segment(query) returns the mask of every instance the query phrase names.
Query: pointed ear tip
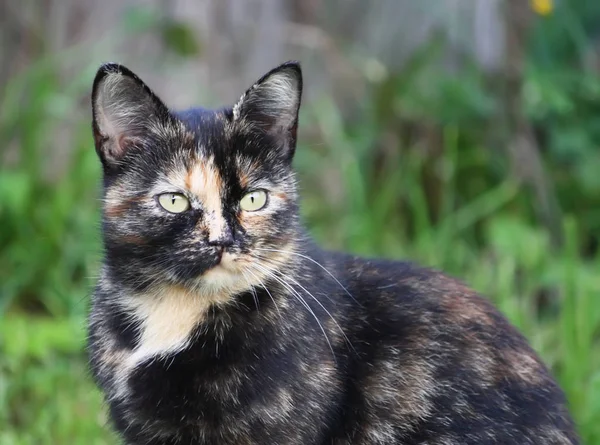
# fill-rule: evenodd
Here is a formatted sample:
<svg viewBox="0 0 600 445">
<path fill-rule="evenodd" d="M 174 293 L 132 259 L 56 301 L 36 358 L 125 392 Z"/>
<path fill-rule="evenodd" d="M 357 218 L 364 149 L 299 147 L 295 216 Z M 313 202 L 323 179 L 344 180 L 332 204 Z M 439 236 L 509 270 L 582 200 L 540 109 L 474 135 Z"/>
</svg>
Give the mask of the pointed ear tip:
<svg viewBox="0 0 600 445">
<path fill-rule="evenodd" d="M 280 65 L 283 67 L 287 66 L 292 67 L 299 70 L 301 69 L 301 62 L 297 60 L 289 60 Z"/>
<path fill-rule="evenodd" d="M 128 68 L 121 64 L 114 62 L 105 62 L 100 65 L 96 74 L 94 81 L 94 90 L 98 86 L 103 79 L 112 74 L 118 74 L 127 76 L 132 77 L 136 77 L 134 73 L 129 70 Z"/>
<path fill-rule="evenodd" d="M 115 62 L 105 62 L 100 65 L 99 70 L 99 71 L 108 72 L 116 72 L 123 66 L 119 63 Z"/>
<path fill-rule="evenodd" d="M 258 83 L 269 78 L 274 75 L 282 75 L 290 78 L 298 88 L 302 89 L 303 79 L 301 66 L 299 61 L 291 60 L 281 64 L 272 70 L 263 77 Z"/>
<path fill-rule="evenodd" d="M 97 93 L 98 93 L 99 87 L 104 79 L 108 76 L 112 74 L 118 73 L 121 71 L 121 67 L 118 63 L 114 63 L 110 62 L 111 63 L 105 63 L 101 64 L 97 71 L 93 82 L 92 93 L 92 97 L 95 98 Z"/>
<path fill-rule="evenodd" d="M 284 70 L 288 69 L 292 71 L 297 75 L 301 77 L 302 75 L 302 71 L 301 64 L 299 61 L 295 60 L 290 60 L 280 65 L 279 69 Z"/>
<path fill-rule="evenodd" d="M 122 71 L 122 65 L 112 62 L 105 62 L 107 63 L 102 63 L 98 69 L 96 75 L 96 80 L 99 80 L 107 75 L 114 73 L 118 73 Z"/>
</svg>

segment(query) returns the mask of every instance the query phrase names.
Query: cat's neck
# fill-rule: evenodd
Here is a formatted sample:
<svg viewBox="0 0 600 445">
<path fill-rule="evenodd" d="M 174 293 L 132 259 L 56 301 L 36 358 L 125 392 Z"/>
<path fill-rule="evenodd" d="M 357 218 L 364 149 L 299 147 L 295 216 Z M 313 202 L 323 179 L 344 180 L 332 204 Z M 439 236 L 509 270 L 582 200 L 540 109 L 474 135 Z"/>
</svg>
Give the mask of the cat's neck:
<svg viewBox="0 0 600 445">
<path fill-rule="evenodd" d="M 288 304 L 287 296 L 292 289 L 291 284 L 295 279 L 296 269 L 301 264 L 295 262 L 283 266 L 270 276 L 262 277 L 259 284 L 249 286 L 245 280 L 240 279 L 237 284 L 218 289 L 199 286 L 191 287 L 170 283 L 158 283 L 141 288 L 129 286 L 116 280 L 108 267 L 104 269 L 100 286 L 103 305 L 107 305 L 116 317 L 118 313 L 127 325 L 135 327 L 131 345 L 134 353 L 130 359 L 135 363 L 140 363 L 149 357 L 173 354 L 189 346 L 195 331 L 200 327 L 207 331 L 223 328 L 222 318 L 236 317 L 240 322 L 251 319 L 256 323 L 262 322 L 261 318 L 280 316 L 281 312 L 287 310 Z M 256 317 L 254 312 L 259 312 L 262 317 Z"/>
</svg>

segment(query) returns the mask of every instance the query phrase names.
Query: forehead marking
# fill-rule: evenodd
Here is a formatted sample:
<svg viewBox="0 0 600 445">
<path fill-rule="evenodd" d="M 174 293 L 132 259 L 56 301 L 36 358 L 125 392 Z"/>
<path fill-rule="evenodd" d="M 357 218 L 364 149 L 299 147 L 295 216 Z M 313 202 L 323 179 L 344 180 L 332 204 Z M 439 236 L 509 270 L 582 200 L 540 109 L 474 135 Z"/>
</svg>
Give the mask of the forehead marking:
<svg viewBox="0 0 600 445">
<path fill-rule="evenodd" d="M 204 218 L 206 226 L 209 232 L 209 240 L 213 241 L 221 238 L 224 230 L 225 222 L 222 211 L 222 203 L 223 183 L 221 175 L 212 158 L 208 158 L 200 157 L 192 164 L 187 173 L 185 181 L 187 188 L 201 200 L 204 211 Z"/>
</svg>

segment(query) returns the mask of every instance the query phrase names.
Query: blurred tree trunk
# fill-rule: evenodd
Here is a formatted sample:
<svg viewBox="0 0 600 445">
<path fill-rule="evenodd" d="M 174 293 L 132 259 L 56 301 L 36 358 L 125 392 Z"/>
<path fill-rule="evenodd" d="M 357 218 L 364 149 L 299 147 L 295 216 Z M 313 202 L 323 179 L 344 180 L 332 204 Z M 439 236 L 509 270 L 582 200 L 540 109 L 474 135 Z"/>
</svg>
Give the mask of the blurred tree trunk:
<svg viewBox="0 0 600 445">
<path fill-rule="evenodd" d="M 521 0 L 508 0 L 505 4 L 506 24 L 506 50 L 505 73 L 506 89 L 504 97 L 505 103 L 505 117 L 506 131 L 509 138 L 507 146 L 508 153 L 516 178 L 525 186 L 531 188 L 537 204 L 535 210 L 539 219 L 550 231 L 552 243 L 555 247 L 561 245 L 563 239 L 561 213 L 552 185 L 546 176 L 538 144 L 532 127 L 523 111 L 523 96 L 524 73 L 526 58 L 526 48 L 528 33 L 534 17 L 528 2 Z"/>
<path fill-rule="evenodd" d="M 322 0 L 289 0 L 291 13 L 290 15 L 293 22 L 314 25 L 316 24 L 318 18 L 317 15 Z"/>
</svg>

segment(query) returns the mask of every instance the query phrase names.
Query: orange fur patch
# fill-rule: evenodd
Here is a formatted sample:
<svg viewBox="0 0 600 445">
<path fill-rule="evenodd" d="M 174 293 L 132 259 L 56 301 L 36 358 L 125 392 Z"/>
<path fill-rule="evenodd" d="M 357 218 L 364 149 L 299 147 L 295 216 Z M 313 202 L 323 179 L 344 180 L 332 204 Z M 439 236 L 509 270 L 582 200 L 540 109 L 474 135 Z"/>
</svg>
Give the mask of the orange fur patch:
<svg viewBox="0 0 600 445">
<path fill-rule="evenodd" d="M 214 240 L 220 238 L 225 226 L 225 220 L 222 213 L 222 195 L 223 183 L 222 178 L 212 159 L 198 159 L 196 162 L 188 171 L 185 178 L 185 186 L 200 199 L 205 211 L 205 215 L 204 222 L 209 234 L 209 239 Z"/>
<path fill-rule="evenodd" d="M 138 203 L 145 198 L 138 196 L 132 196 L 127 194 L 127 185 L 119 181 L 110 187 L 109 187 L 104 198 L 104 215 L 108 218 L 119 218 L 123 216 L 137 203 Z"/>
<path fill-rule="evenodd" d="M 130 209 L 130 202 L 124 201 L 125 202 L 114 203 L 110 203 L 105 206 L 105 215 L 109 218 L 118 218 L 122 216 Z"/>
<path fill-rule="evenodd" d="M 120 237 L 120 240 L 124 243 L 132 245 L 142 245 L 146 244 L 146 240 L 143 236 L 134 235 L 128 234 L 130 235 L 125 235 Z"/>
</svg>

